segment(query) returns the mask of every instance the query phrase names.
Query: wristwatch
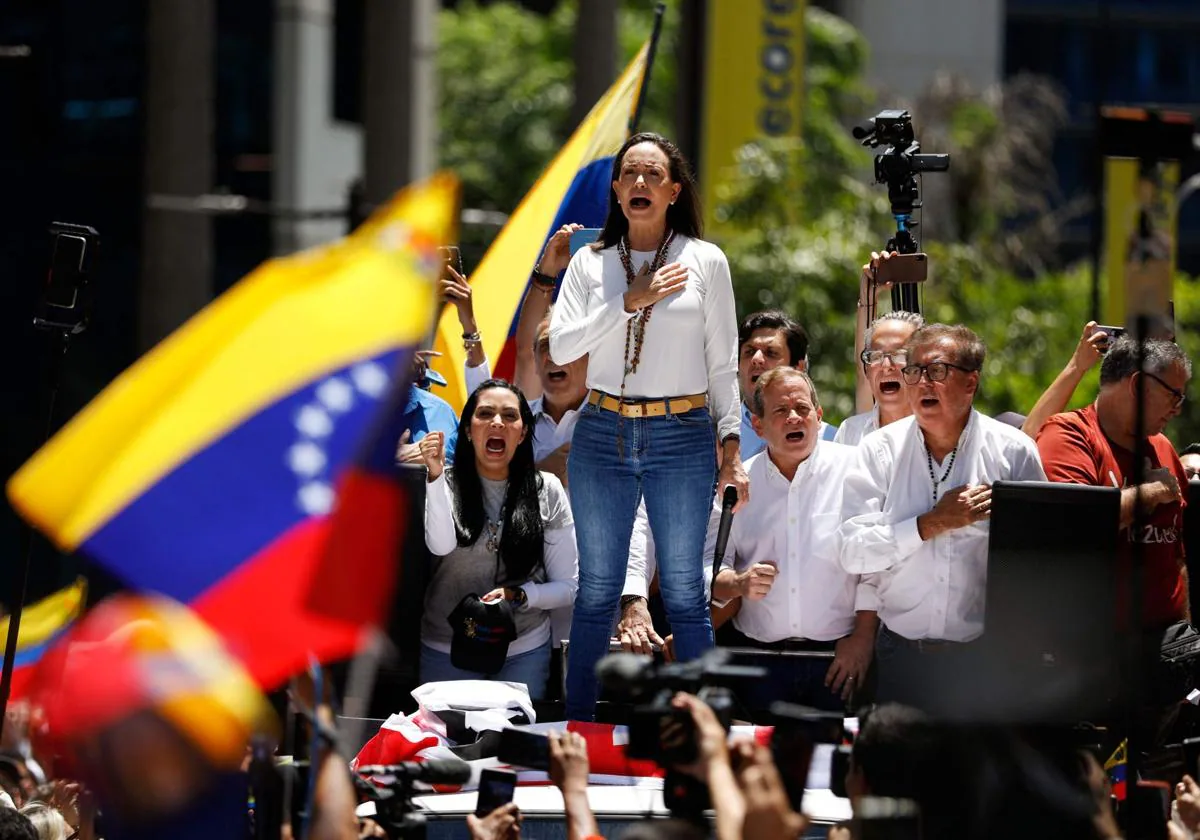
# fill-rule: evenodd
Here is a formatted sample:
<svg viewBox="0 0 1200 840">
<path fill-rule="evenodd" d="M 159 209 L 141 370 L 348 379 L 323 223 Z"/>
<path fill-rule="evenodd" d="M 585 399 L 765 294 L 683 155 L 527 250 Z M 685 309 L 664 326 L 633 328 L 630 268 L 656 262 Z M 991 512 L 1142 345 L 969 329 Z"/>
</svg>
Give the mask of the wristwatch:
<svg viewBox="0 0 1200 840">
<path fill-rule="evenodd" d="M 533 285 L 544 291 L 553 291 L 557 284 L 557 279 L 553 276 L 544 274 L 540 272 L 539 267 L 534 267 L 530 278 Z"/>
<path fill-rule="evenodd" d="M 527 603 L 528 599 L 527 594 L 524 589 L 520 587 L 517 587 L 512 590 L 514 594 L 512 600 L 517 607 L 524 607 Z"/>
</svg>

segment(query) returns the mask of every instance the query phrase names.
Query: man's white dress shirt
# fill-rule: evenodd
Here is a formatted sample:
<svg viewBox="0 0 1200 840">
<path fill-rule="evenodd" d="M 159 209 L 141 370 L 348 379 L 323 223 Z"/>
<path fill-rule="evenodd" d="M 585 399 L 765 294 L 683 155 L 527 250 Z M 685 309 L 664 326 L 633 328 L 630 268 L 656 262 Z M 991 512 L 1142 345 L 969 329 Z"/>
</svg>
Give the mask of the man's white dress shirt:
<svg viewBox="0 0 1200 840">
<path fill-rule="evenodd" d="M 780 570 L 770 591 L 762 600 L 745 600 L 733 623 L 740 632 L 765 643 L 788 639 L 837 640 L 852 632 L 857 611 L 876 609 L 875 581 L 848 574 L 839 563 L 837 538 L 844 480 L 857 459 L 854 448 L 820 440 L 813 452 L 799 467 L 789 483 L 764 451 L 745 464 L 750 482 L 750 501 L 734 516 L 722 568 L 733 568 L 740 573 L 755 563 L 772 563 Z M 645 595 L 654 571 L 653 556 L 646 552 L 636 524 L 624 594 Z M 721 509 L 717 499 L 710 520 L 703 557 L 706 583 L 710 579 Z"/>
<path fill-rule="evenodd" d="M 879 409 L 877 404 L 869 411 L 854 415 L 845 419 L 837 429 L 834 441 L 851 446 L 856 446 L 869 434 L 879 429 Z"/>
<path fill-rule="evenodd" d="M 923 541 L 918 532 L 917 517 L 930 511 L 946 491 L 966 484 L 990 484 L 996 481 L 1046 480 L 1034 441 L 1021 432 L 972 410 L 952 464 L 933 462 L 932 469 L 939 480 L 949 467 L 949 472 L 935 494 L 924 439 L 913 416 L 894 422 L 866 437 L 857 448 L 856 464 L 846 477 L 843 493 L 840 558 L 846 573 L 874 576 L 877 585 L 879 620 L 892 631 L 906 638 L 967 642 L 983 632 L 989 524 L 986 520 Z"/>
</svg>

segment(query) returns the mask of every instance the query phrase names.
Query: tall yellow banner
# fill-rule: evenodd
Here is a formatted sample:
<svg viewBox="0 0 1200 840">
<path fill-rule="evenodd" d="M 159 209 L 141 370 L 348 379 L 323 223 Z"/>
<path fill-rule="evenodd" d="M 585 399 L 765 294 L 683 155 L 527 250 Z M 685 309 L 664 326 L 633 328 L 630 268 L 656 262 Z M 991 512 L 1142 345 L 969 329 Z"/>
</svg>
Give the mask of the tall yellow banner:
<svg viewBox="0 0 1200 840">
<path fill-rule="evenodd" d="M 804 22 L 805 0 L 708 0 L 699 173 L 707 236 L 718 240 L 726 227 L 715 213 L 731 180 L 737 177 L 735 152 L 744 145 L 762 138 L 799 136 L 804 92 Z"/>
<path fill-rule="evenodd" d="M 1169 316 L 1176 251 L 1176 228 L 1177 206 L 1174 198 L 1181 168 L 1177 162 L 1161 162 L 1144 171 L 1140 161 L 1130 158 L 1106 157 L 1105 162 L 1105 267 L 1106 289 L 1104 316 L 1106 324 L 1133 326 L 1132 320 L 1138 315 Z"/>
</svg>

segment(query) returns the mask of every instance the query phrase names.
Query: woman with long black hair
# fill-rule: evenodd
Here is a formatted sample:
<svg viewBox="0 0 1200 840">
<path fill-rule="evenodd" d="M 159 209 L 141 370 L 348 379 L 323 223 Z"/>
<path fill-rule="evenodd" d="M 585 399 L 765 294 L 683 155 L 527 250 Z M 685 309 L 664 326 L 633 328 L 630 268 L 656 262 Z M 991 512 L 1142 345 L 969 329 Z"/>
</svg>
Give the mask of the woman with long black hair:
<svg viewBox="0 0 1200 840">
<path fill-rule="evenodd" d="M 433 431 L 418 443 L 428 472 L 425 524 L 427 546 L 435 557 L 422 620 L 421 678 L 424 682 L 458 679 L 493 679 L 527 684 L 532 699 L 543 697 L 550 665 L 550 609 L 571 605 L 575 597 L 578 567 L 572 516 L 566 492 L 558 478 L 535 469 L 532 438 L 534 417 L 520 389 L 503 380 L 491 379 L 481 384 L 468 399 L 459 422 L 454 467 L 445 468 L 443 434 Z M 508 638 L 499 638 L 496 626 L 508 624 Z M 505 643 L 499 658 L 488 656 Z M 491 658 L 494 668 L 479 664 Z"/>
<path fill-rule="evenodd" d="M 550 325 L 550 356 L 562 366 L 590 353 L 586 380 L 590 393 L 576 424 L 568 467 L 579 549 L 580 586 L 574 609 L 567 683 L 567 716 L 573 720 L 592 720 L 597 693 L 594 664 L 606 653 L 624 581 L 635 511 L 643 499 L 656 548 L 661 590 L 673 633 L 676 653 L 683 660 L 697 657 L 713 644 L 702 554 L 715 485 L 736 487 L 740 504 L 748 497 L 748 483 L 739 454 L 740 404 L 737 376 L 738 329 L 728 261 L 718 246 L 702 240 L 698 198 L 687 163 L 675 145 L 657 134 L 641 133 L 629 138 L 614 158 L 607 220 L 594 247 L 579 250 L 568 267 Z M 715 453 L 719 439 L 722 456 L 719 477 Z"/>
</svg>

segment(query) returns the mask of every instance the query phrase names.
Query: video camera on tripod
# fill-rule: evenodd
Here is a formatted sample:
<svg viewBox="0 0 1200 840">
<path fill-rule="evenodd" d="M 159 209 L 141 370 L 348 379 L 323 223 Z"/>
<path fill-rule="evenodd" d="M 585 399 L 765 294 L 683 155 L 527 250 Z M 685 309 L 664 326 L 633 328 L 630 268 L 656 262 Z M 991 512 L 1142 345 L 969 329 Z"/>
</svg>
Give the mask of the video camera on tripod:
<svg viewBox="0 0 1200 840">
<path fill-rule="evenodd" d="M 893 308 L 919 312 L 920 307 L 915 284 L 926 280 L 928 262 L 925 254 L 919 252 L 919 246 L 912 230 L 918 223 L 912 220 L 913 210 L 921 206 L 917 175 L 927 172 L 940 172 L 948 170 L 950 162 L 949 154 L 923 154 L 915 136 L 910 113 L 904 110 L 884 110 L 853 129 L 852 135 L 868 148 L 886 147 L 875 158 L 875 182 L 887 185 L 891 211 L 897 226 L 895 234 L 887 243 L 886 250 L 899 252 L 900 257 L 895 257 L 882 264 L 874 283 L 893 283 Z M 868 311 L 868 322 L 874 317 L 874 311 Z"/>
</svg>

